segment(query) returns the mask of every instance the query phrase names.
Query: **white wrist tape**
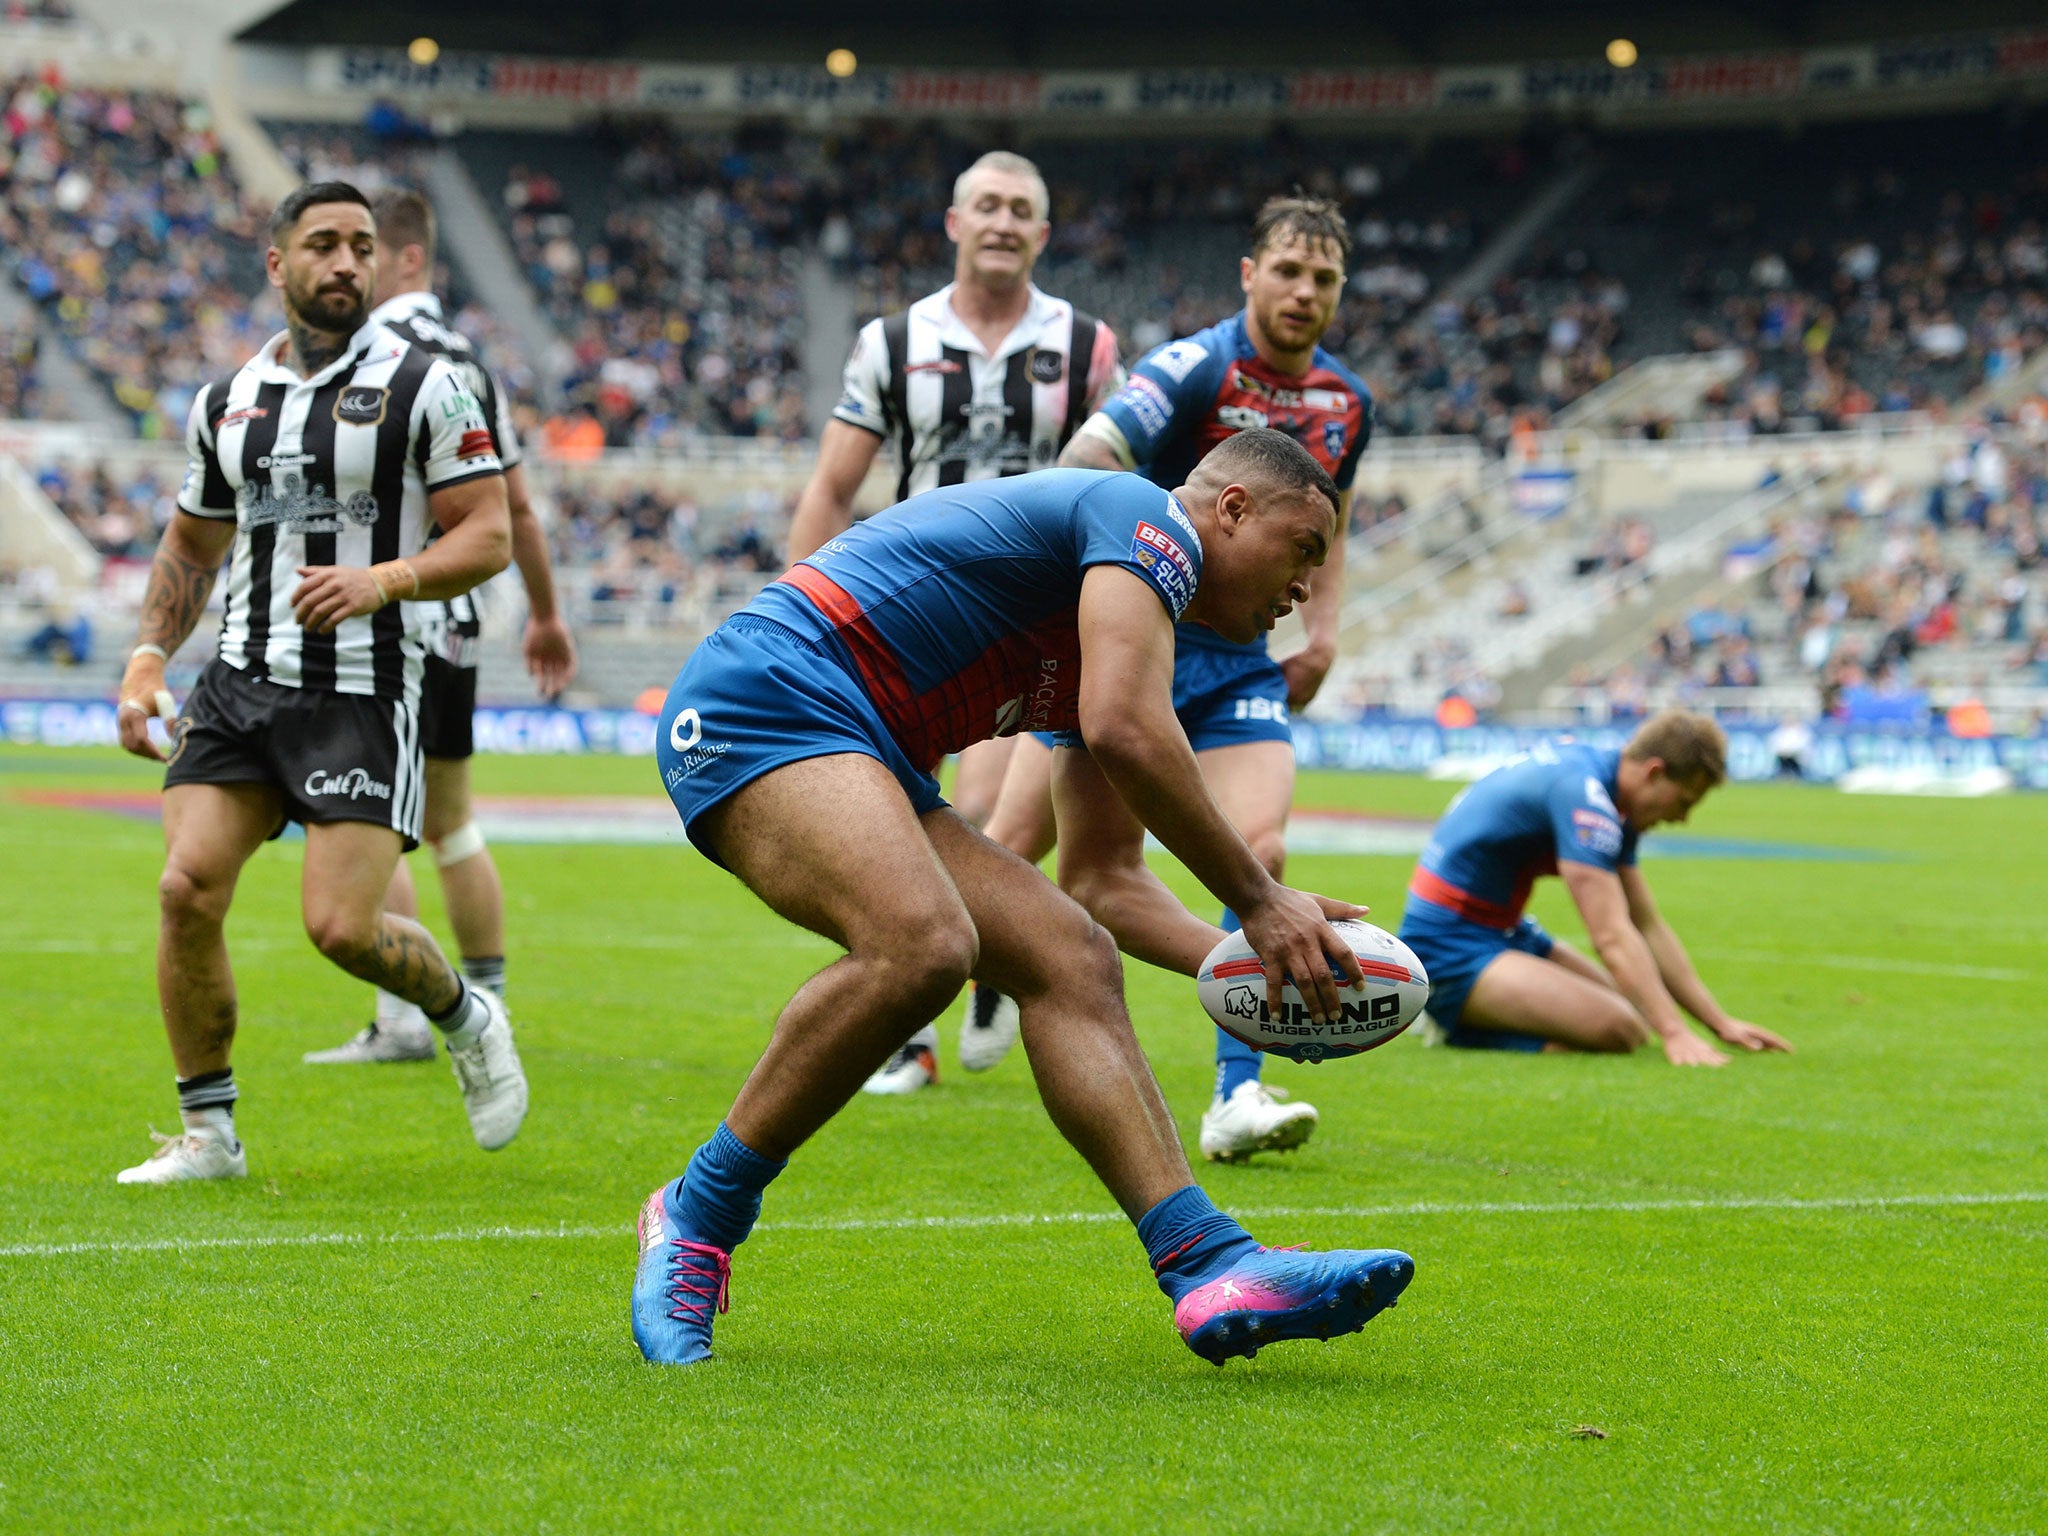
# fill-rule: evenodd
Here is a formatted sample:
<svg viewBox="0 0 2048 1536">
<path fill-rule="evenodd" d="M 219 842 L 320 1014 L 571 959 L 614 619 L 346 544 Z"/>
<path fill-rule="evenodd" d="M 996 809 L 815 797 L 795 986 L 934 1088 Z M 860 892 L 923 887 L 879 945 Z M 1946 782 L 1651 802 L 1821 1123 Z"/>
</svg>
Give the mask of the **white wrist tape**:
<svg viewBox="0 0 2048 1536">
<path fill-rule="evenodd" d="M 439 840 L 435 847 L 435 866 L 444 869 L 481 853 L 486 848 L 486 840 L 481 828 L 472 820 Z"/>
</svg>

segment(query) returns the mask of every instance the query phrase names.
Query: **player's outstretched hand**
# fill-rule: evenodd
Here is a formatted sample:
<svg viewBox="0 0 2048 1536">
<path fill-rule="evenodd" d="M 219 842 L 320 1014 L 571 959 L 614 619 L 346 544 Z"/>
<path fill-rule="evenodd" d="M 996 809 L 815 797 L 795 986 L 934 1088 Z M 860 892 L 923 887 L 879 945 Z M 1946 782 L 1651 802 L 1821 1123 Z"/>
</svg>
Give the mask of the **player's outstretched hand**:
<svg viewBox="0 0 2048 1536">
<path fill-rule="evenodd" d="M 1789 1042 L 1772 1032 L 1743 1020 L 1731 1019 L 1715 1031 L 1725 1043 L 1753 1052 L 1772 1051 L 1791 1053 L 1793 1049 Z"/>
<path fill-rule="evenodd" d="M 1669 1062 L 1674 1065 L 1719 1067 L 1727 1064 L 1730 1058 L 1700 1038 L 1689 1029 L 1680 1029 L 1677 1033 L 1665 1038 L 1662 1043 Z"/>
<path fill-rule="evenodd" d="M 577 657 L 574 643 L 566 624 L 558 614 L 547 619 L 529 618 L 524 634 L 523 647 L 525 665 L 543 699 L 554 701 L 574 679 L 577 669 Z"/>
<path fill-rule="evenodd" d="M 1329 925 L 1331 920 L 1365 916 L 1369 908 L 1276 885 L 1273 897 L 1255 910 L 1239 914 L 1245 937 L 1264 964 L 1268 1011 L 1275 1020 L 1283 1017 L 1282 989 L 1292 978 L 1312 1016 L 1323 1023 L 1341 1010 L 1340 987 L 1361 984 L 1363 977 L 1352 949 Z"/>
<path fill-rule="evenodd" d="M 177 709 L 173 695 L 166 689 L 163 663 L 148 653 L 131 657 L 122 682 L 117 709 L 117 726 L 121 748 L 134 755 L 158 762 L 167 761 L 148 733 L 148 721 L 153 718 L 163 718 L 167 727 L 176 719 Z"/>
<path fill-rule="evenodd" d="M 367 568 L 342 566 L 298 567 L 296 572 L 303 578 L 292 597 L 295 618 L 307 630 L 318 633 L 330 632 L 346 619 L 372 613 L 386 605 L 387 597 Z"/>
</svg>

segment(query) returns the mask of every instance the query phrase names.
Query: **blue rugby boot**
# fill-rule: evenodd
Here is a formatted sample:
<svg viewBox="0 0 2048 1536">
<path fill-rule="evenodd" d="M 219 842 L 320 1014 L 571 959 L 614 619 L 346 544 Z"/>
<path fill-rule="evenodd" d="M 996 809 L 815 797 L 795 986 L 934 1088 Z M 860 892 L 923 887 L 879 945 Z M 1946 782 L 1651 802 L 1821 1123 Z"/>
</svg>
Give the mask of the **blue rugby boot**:
<svg viewBox="0 0 2048 1536">
<path fill-rule="evenodd" d="M 1175 1323 L 1190 1349 L 1219 1367 L 1231 1356 L 1253 1356 L 1264 1344 L 1291 1339 L 1324 1339 L 1361 1330 L 1370 1319 L 1394 1304 L 1414 1275 L 1414 1260 L 1394 1250 L 1341 1250 L 1325 1252 L 1260 1248 L 1184 1294 L 1175 1307 Z"/>
<path fill-rule="evenodd" d="M 710 1358 L 714 1314 L 729 1310 L 730 1252 L 683 1237 L 667 1205 L 665 1185 L 653 1192 L 644 1204 L 638 1220 L 639 1257 L 632 1294 L 632 1332 L 644 1358 L 655 1364 L 694 1364 Z"/>
</svg>

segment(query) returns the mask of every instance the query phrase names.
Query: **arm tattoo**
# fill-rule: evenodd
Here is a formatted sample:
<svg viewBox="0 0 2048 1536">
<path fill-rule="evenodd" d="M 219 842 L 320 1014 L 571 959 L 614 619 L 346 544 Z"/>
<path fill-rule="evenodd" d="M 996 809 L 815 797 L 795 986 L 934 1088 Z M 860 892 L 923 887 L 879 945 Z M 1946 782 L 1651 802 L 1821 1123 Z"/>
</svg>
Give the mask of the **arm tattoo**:
<svg viewBox="0 0 2048 1536">
<path fill-rule="evenodd" d="M 139 642 L 159 645 L 168 653 L 174 653 L 191 633 L 203 611 L 216 577 L 217 568 L 196 562 L 173 550 L 168 538 L 159 544 L 152 562 L 142 606 Z"/>
<path fill-rule="evenodd" d="M 312 329 L 295 318 L 288 318 L 287 327 L 290 335 L 292 348 L 306 374 L 317 373 L 343 354 L 350 338 Z"/>
</svg>

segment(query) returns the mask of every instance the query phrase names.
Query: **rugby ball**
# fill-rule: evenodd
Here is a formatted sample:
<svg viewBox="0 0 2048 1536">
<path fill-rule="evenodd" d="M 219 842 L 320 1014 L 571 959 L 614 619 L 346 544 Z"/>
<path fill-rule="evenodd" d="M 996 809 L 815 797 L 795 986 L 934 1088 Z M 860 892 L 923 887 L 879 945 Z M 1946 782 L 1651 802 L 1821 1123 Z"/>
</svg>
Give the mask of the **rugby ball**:
<svg viewBox="0 0 2048 1536">
<path fill-rule="evenodd" d="M 1290 978 L 1282 992 L 1283 1019 L 1270 1017 L 1263 964 L 1241 931 L 1230 933 L 1207 955 L 1197 976 L 1198 996 L 1219 1028 L 1252 1048 L 1307 1063 L 1359 1054 L 1393 1039 L 1412 1023 L 1429 1000 L 1429 981 L 1424 968 L 1409 948 L 1394 935 L 1361 920 L 1339 920 L 1331 924 L 1356 954 L 1365 984 L 1340 989 L 1341 1015 L 1321 1024 L 1314 1020 Z"/>
</svg>

